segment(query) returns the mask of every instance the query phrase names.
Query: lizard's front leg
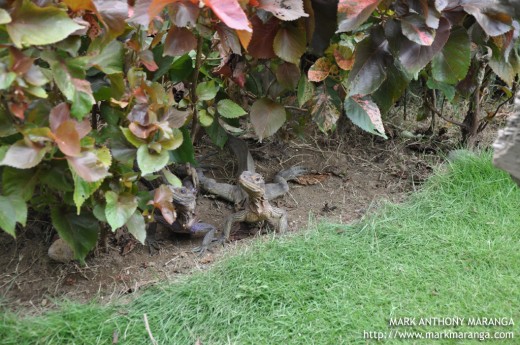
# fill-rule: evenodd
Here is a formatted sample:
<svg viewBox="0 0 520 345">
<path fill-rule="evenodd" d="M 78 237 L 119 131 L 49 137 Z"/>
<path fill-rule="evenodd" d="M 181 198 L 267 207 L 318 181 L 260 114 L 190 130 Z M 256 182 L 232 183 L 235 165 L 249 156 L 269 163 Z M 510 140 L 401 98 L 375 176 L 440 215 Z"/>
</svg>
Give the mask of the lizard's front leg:
<svg viewBox="0 0 520 345">
<path fill-rule="evenodd" d="M 229 216 L 226 220 L 224 227 L 222 237 L 221 235 L 220 241 L 223 243 L 228 239 L 230 235 L 231 229 L 234 223 L 239 222 L 243 222 L 247 220 L 247 216 L 249 212 L 249 211 L 246 210 L 242 210 Z"/>
<path fill-rule="evenodd" d="M 206 251 L 215 238 L 216 229 L 213 225 L 205 223 L 196 223 L 191 227 L 190 231 L 192 235 L 196 235 L 200 234 L 205 233 L 202 243 L 202 245 L 193 249 L 192 252 L 195 252 L 201 255 Z"/>
<path fill-rule="evenodd" d="M 272 207 L 271 213 L 271 217 L 277 219 L 277 222 L 278 228 L 277 232 L 281 233 L 285 233 L 286 231 L 288 226 L 287 221 L 287 212 L 284 210 L 280 208 Z"/>
</svg>

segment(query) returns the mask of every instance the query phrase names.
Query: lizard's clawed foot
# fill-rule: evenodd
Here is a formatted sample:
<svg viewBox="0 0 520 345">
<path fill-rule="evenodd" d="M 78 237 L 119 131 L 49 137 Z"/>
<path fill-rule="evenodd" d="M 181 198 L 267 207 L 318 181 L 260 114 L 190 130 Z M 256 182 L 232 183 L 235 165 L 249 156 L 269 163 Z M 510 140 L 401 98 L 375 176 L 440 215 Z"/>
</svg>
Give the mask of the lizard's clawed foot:
<svg viewBox="0 0 520 345">
<path fill-rule="evenodd" d="M 291 181 L 304 174 L 307 173 L 307 169 L 305 167 L 299 166 L 294 166 L 290 168 L 282 171 L 278 174 L 278 175 L 285 179 L 287 181 Z"/>
<path fill-rule="evenodd" d="M 148 248 L 148 249 L 150 256 L 158 255 L 160 248 L 158 241 L 153 238 L 148 238 L 148 236 L 145 242 Z"/>
</svg>

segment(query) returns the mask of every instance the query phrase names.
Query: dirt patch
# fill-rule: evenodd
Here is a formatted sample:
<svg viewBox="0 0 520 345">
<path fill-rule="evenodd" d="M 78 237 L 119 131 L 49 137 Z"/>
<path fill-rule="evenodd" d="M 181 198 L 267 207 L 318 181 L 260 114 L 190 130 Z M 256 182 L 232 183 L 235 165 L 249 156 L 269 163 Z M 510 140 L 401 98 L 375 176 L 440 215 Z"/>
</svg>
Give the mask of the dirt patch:
<svg viewBox="0 0 520 345">
<path fill-rule="evenodd" d="M 55 263 L 47 257 L 47 249 L 56 236 L 49 221 L 31 220 L 27 228 L 20 232 L 16 240 L 4 233 L 0 233 L 0 266 L 4 268 L 0 278 L 0 292 L 6 307 L 28 313 L 37 313 L 52 307 L 54 298 L 62 297 L 78 301 L 86 301 L 96 296 L 101 301 L 109 301 L 125 295 L 132 296 L 143 287 L 167 280 L 173 280 L 197 270 L 205 270 L 224 253 L 237 246 L 247 245 L 248 239 L 261 234 L 263 229 L 244 225 L 233 230 L 230 243 L 224 247 L 216 246 L 202 258 L 191 253 L 191 249 L 200 244 L 201 239 L 180 236 L 160 231 L 160 250 L 158 255 L 150 256 L 147 248 L 137 243 L 125 256 L 120 253 L 134 246 L 120 234 L 111 236 L 107 253 L 98 251 L 88 256 L 86 266 L 82 267 L 75 263 L 65 264 Z M 296 165 L 304 166 L 310 172 L 299 184 L 291 183 L 291 189 L 288 194 L 273 201 L 274 205 L 287 209 L 289 220 L 289 231 L 296 232 L 306 227 L 310 215 L 319 218 L 325 217 L 340 223 L 347 223 L 359 218 L 379 200 L 400 201 L 429 175 L 434 164 L 440 160 L 438 156 L 412 146 L 413 140 L 391 139 L 386 141 L 366 134 L 354 128 L 349 128 L 346 135 L 326 138 L 320 135 L 310 136 L 317 139 L 308 141 L 294 140 L 288 142 L 272 139 L 262 144 L 251 142 L 251 151 L 257 165 L 257 169 L 269 182 L 279 170 Z M 202 164 L 210 169 L 207 174 L 222 182 L 233 183 L 236 172 L 233 156 L 225 150 L 221 151 L 209 146 L 203 148 L 204 157 L 198 156 Z M 202 221 L 214 224 L 221 229 L 226 216 L 233 212 L 233 206 L 226 202 L 208 195 L 198 195 L 198 213 Z"/>
</svg>

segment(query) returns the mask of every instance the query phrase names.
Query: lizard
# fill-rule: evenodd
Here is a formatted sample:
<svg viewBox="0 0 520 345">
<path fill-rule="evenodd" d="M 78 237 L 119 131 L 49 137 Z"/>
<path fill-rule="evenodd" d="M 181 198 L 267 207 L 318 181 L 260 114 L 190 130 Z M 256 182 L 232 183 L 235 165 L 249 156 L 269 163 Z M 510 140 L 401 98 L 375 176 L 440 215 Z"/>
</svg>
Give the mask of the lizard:
<svg viewBox="0 0 520 345">
<path fill-rule="evenodd" d="M 213 179 L 205 176 L 201 170 L 197 170 L 198 181 L 202 190 L 218 196 L 237 205 L 243 204 L 248 199 L 248 194 L 240 185 L 233 185 L 225 183 L 220 183 Z M 267 200 L 271 200 L 286 194 L 289 190 L 288 182 L 303 174 L 306 170 L 301 167 L 295 166 L 280 172 L 274 177 L 273 182 L 275 183 L 264 183 L 265 196 Z M 248 173 L 255 173 L 248 169 Z"/>
<path fill-rule="evenodd" d="M 287 229 L 287 214 L 285 210 L 272 206 L 269 202 L 266 185 L 263 178 L 260 174 L 252 172 L 246 170 L 242 172 L 238 179 L 239 188 L 244 191 L 247 197 L 245 204 L 245 209 L 237 212 L 231 215 L 226 219 L 222 235 L 219 241 L 222 243 L 228 239 L 231 231 L 232 225 L 237 222 L 246 222 L 251 223 L 268 220 L 272 222 L 276 221 L 279 233 L 284 233 Z M 283 188 L 277 188 L 269 193 L 281 193 Z M 230 195 L 239 195 L 238 193 Z M 277 186 L 277 184 L 271 184 Z"/>
<path fill-rule="evenodd" d="M 171 225 L 159 214 L 154 214 L 154 219 L 175 233 L 189 234 L 193 236 L 199 236 L 204 234 L 202 245 L 193 249 L 192 251 L 202 254 L 207 250 L 214 238 L 216 229 L 213 225 L 205 223 L 198 222 L 195 212 L 196 202 L 196 189 L 184 186 L 178 187 L 169 186 L 173 196 L 173 204 L 176 210 L 177 218 Z M 155 236 L 158 223 L 154 222 L 149 225 L 147 240 L 150 246 L 150 250 L 157 249 L 156 246 Z"/>
</svg>

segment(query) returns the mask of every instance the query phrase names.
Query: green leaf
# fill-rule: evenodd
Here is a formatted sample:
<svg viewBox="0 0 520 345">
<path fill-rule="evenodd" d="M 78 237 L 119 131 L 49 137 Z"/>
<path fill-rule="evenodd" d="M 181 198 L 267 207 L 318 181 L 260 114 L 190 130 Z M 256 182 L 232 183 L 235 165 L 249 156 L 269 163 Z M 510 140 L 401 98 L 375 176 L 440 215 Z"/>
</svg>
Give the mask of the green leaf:
<svg viewBox="0 0 520 345">
<path fill-rule="evenodd" d="M 195 92 L 198 98 L 198 100 L 205 101 L 211 100 L 215 98 L 216 95 L 219 90 L 219 86 L 212 80 L 209 81 L 200 83 L 199 83 L 196 88 L 196 92 Z"/>
<path fill-rule="evenodd" d="M 54 6 L 39 7 L 28 0 L 23 0 L 21 6 L 17 6 L 12 15 L 12 21 L 7 24 L 7 30 L 15 46 L 19 48 L 23 46 L 36 45 L 45 45 L 55 43 L 64 39 L 74 32 L 83 28 L 68 17 L 66 12 Z"/>
<path fill-rule="evenodd" d="M 143 216 L 137 209 L 128 220 L 126 223 L 126 226 L 128 230 L 141 244 L 145 245 L 146 235 L 146 225 Z"/>
<path fill-rule="evenodd" d="M 409 83 L 409 79 L 407 79 L 406 75 L 394 65 L 391 65 L 386 69 L 387 77 L 383 83 L 372 95 L 373 98 L 379 107 L 382 113 L 388 112 L 395 103 L 403 94 L 407 87 Z"/>
<path fill-rule="evenodd" d="M 16 213 L 15 207 L 9 198 L 4 196 L 0 196 L 0 227 L 6 232 L 15 237 L 15 233 L 16 219 L 12 216 Z"/>
<path fill-rule="evenodd" d="M 300 107 L 304 106 L 307 102 L 313 98 L 315 90 L 314 84 L 310 82 L 305 74 L 299 79 L 297 94 L 298 102 L 298 103 Z"/>
<path fill-rule="evenodd" d="M 200 123 L 203 127 L 207 127 L 211 125 L 213 123 L 214 119 L 212 115 L 205 109 L 202 109 L 198 111 L 198 119 Z"/>
<path fill-rule="evenodd" d="M 223 99 L 218 102 L 217 106 L 217 110 L 219 114 L 223 117 L 228 118 L 236 118 L 244 115 L 248 113 L 244 110 L 244 109 L 234 102 L 228 99 Z"/>
<path fill-rule="evenodd" d="M 285 27 L 281 27 L 276 34 L 273 44 L 273 48 L 276 55 L 286 61 L 298 65 L 301 57 L 305 53 L 307 41 L 306 38 L 306 31 L 294 26 L 289 26 Z"/>
<path fill-rule="evenodd" d="M 76 260 L 77 258 L 82 264 L 86 255 L 95 247 L 99 232 L 99 225 L 97 219 L 90 213 L 84 212 L 80 215 L 69 209 L 64 209 L 56 207 L 51 207 L 51 217 L 53 225 L 56 229 L 60 237 L 74 250 Z"/>
<path fill-rule="evenodd" d="M 10 23 L 12 20 L 11 16 L 9 14 L 6 10 L 2 9 L 0 9 L 0 25 Z"/>
<path fill-rule="evenodd" d="M 284 106 L 267 98 L 260 98 L 252 106 L 250 112 L 250 121 L 260 141 L 264 138 L 272 135 L 278 131 L 285 122 L 287 115 Z"/>
<path fill-rule="evenodd" d="M 0 90 L 4 90 L 8 89 L 16 78 L 16 73 L 9 71 L 11 72 L 2 72 L 4 71 L 0 72 Z"/>
<path fill-rule="evenodd" d="M 142 175 L 146 175 L 152 173 L 161 169 L 168 164 L 169 159 L 169 155 L 168 150 L 163 150 L 159 153 L 151 153 L 149 150 L 147 145 L 143 145 L 138 148 L 137 153 L 137 162 L 140 169 L 142 173 Z"/>
<path fill-rule="evenodd" d="M 219 121 L 213 121 L 212 125 L 208 127 L 204 127 L 209 137 L 211 138 L 212 142 L 220 148 L 223 148 L 228 139 L 226 131 L 225 131 L 219 123 Z"/>
<path fill-rule="evenodd" d="M 427 80 L 427 84 L 428 88 L 440 90 L 450 102 L 454 99 L 456 91 L 455 86 L 435 80 L 435 79 L 430 78 Z"/>
<path fill-rule="evenodd" d="M 175 59 L 171 66 L 169 70 L 169 76 L 172 83 L 177 83 L 182 81 L 188 78 L 194 70 L 191 57 L 187 54 L 179 57 Z"/>
<path fill-rule="evenodd" d="M 2 191 L 6 196 L 13 195 L 19 195 L 25 201 L 30 200 L 33 195 L 36 183 L 37 183 L 39 175 L 35 171 L 34 169 L 24 170 L 17 169 L 9 167 L 5 167 L 3 170 L 2 181 Z"/>
<path fill-rule="evenodd" d="M 27 220 L 28 210 L 26 202 L 18 195 L 10 195 L 9 198 L 13 207 L 15 211 L 15 220 L 23 226 L 25 226 Z"/>
<path fill-rule="evenodd" d="M 175 175 L 168 170 L 167 169 L 163 169 L 162 172 L 165 178 L 169 184 L 175 187 L 182 187 L 182 181 Z"/>
<path fill-rule="evenodd" d="M 105 195 L 106 202 L 105 213 L 106 218 L 113 231 L 119 228 L 125 224 L 136 210 L 138 205 L 137 198 L 133 195 L 126 193 L 119 194 L 119 195 L 112 191 L 107 191 Z"/>
<path fill-rule="evenodd" d="M 451 30 L 449 39 L 441 51 L 434 56 L 432 60 L 432 75 L 434 79 L 440 82 L 450 84 L 454 84 L 463 79 L 466 75 L 470 66 L 471 60 L 471 44 L 469 36 L 465 28 L 458 27 Z"/>
<path fill-rule="evenodd" d="M 353 123 L 362 129 L 370 133 L 378 135 L 386 139 L 387 138 L 385 134 L 380 112 L 376 104 L 368 97 L 352 96 L 345 99 L 344 105 L 346 114 Z"/>
<path fill-rule="evenodd" d="M 121 127 L 121 130 L 124 136 L 128 142 L 137 148 L 138 148 L 146 144 L 146 141 L 142 139 L 139 138 L 132 133 L 129 128 L 125 128 Z"/>
<path fill-rule="evenodd" d="M 97 54 L 91 58 L 89 62 L 89 66 L 92 66 L 98 69 L 108 75 L 110 74 L 119 73 L 123 72 L 124 52 L 124 48 L 123 44 L 117 40 L 113 40 L 100 50 Z M 89 55 L 92 55 L 91 51 L 92 47 L 89 47 Z"/>
<path fill-rule="evenodd" d="M 172 128 L 168 139 L 162 139 L 157 142 L 161 144 L 163 150 L 174 150 L 181 146 L 181 145 L 183 141 L 183 135 L 180 129 L 174 128 Z"/>
<path fill-rule="evenodd" d="M 74 188 L 73 200 L 77 208 L 77 214 L 79 215 L 81 211 L 81 208 L 84 202 L 102 185 L 103 179 L 99 180 L 95 182 L 88 182 L 81 178 L 80 176 L 73 172 Z"/>
<path fill-rule="evenodd" d="M 192 144 L 190 133 L 186 127 L 183 127 L 180 129 L 183 135 L 183 141 L 180 147 L 173 151 L 169 151 L 170 155 L 170 161 L 180 163 L 188 163 L 196 164 L 195 159 L 193 143 Z"/>
</svg>

